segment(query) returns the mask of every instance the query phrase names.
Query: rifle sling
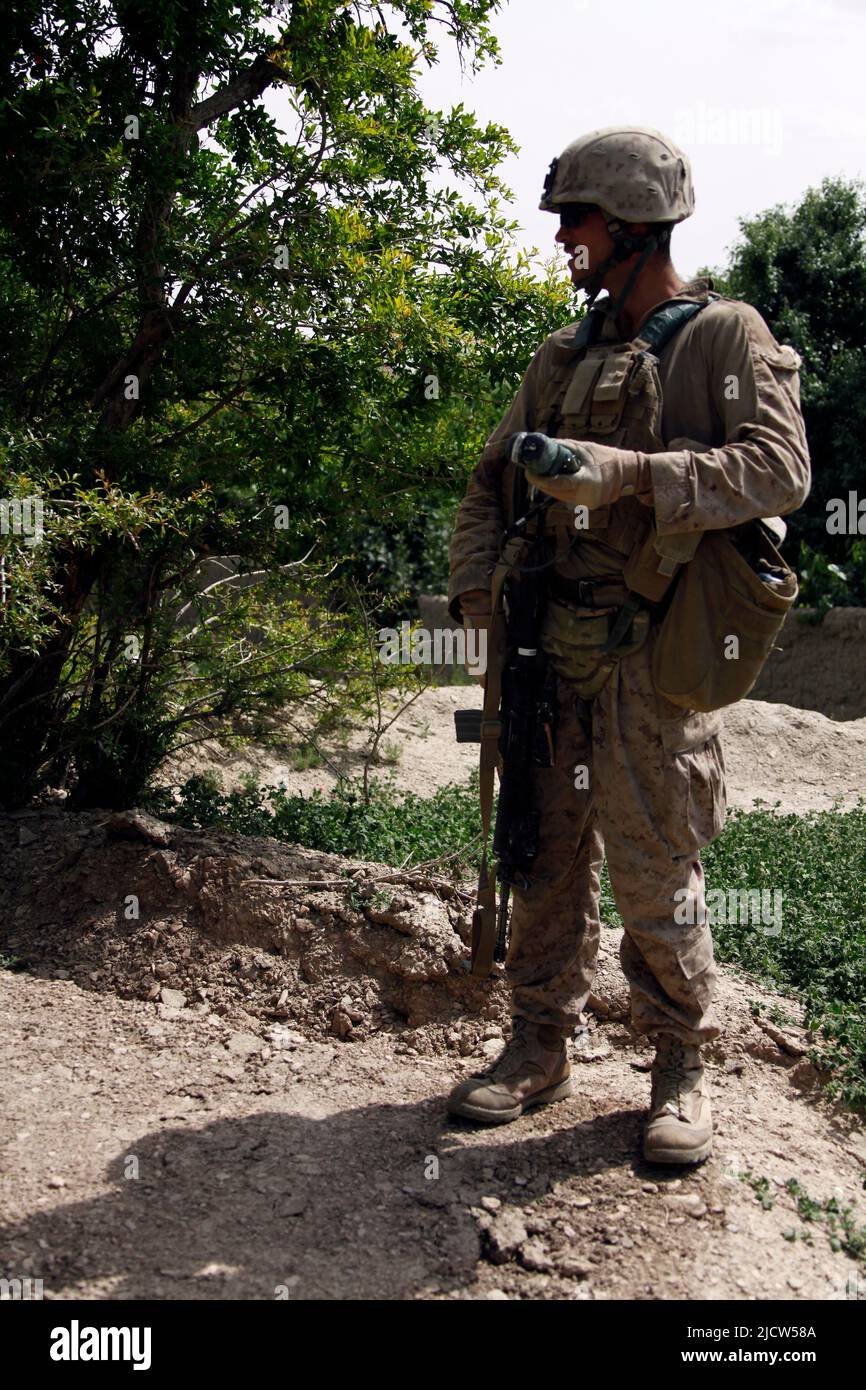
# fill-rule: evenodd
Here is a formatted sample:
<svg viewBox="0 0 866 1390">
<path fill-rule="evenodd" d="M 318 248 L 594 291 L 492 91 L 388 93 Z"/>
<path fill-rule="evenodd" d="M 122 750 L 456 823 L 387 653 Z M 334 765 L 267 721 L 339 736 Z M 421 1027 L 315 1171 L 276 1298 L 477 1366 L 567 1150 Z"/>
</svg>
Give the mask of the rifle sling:
<svg viewBox="0 0 866 1390">
<path fill-rule="evenodd" d="M 491 616 L 488 645 L 487 678 L 482 716 L 479 783 L 483 841 L 483 852 L 478 884 L 476 905 L 472 920 L 471 961 L 470 974 L 488 977 L 493 967 L 497 930 L 496 884 L 497 865 L 489 866 L 487 852 L 492 816 L 494 782 L 502 725 L 499 717 L 502 671 L 507 651 L 506 625 L 502 597 L 505 580 L 527 546 L 526 538 L 516 535 L 506 543 L 494 571 L 491 590 Z"/>
</svg>

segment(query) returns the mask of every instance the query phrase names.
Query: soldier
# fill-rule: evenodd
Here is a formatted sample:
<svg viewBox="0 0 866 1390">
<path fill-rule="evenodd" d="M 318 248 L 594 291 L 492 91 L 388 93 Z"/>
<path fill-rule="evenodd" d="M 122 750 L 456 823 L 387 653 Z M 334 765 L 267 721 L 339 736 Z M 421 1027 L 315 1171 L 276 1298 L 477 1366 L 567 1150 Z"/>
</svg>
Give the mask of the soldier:
<svg viewBox="0 0 866 1390">
<path fill-rule="evenodd" d="M 682 283 L 670 261 L 670 230 L 694 211 L 688 158 L 658 131 L 636 127 L 596 130 L 572 143 L 550 167 L 540 207 L 560 216 L 556 240 L 568 252 L 572 283 L 589 294 L 589 314 L 550 335 L 534 355 L 511 407 L 487 442 L 459 509 L 450 549 L 449 609 L 455 620 L 482 627 L 490 623 L 492 578 L 505 525 L 513 520 L 514 467 L 504 457 L 504 441 L 516 431 L 540 431 L 563 440 L 582 463 L 577 474 L 543 478 L 527 471 L 527 481 L 553 500 L 547 516 L 557 550 L 546 577 L 547 601 L 539 644 L 554 667 L 558 720 L 554 765 L 534 767 L 531 794 L 540 814 L 540 841 L 528 888 L 512 888 L 511 937 L 504 969 L 511 989 L 512 1036 L 495 1065 L 460 1082 L 448 1097 L 449 1112 L 483 1122 L 509 1122 L 533 1105 L 563 1099 L 572 1090 L 567 1045 L 592 988 L 600 936 L 599 883 L 604 856 L 624 930 L 619 958 L 630 988 L 633 1027 L 656 1042 L 644 1158 L 661 1163 L 701 1162 L 712 1150 L 712 1119 L 700 1048 L 722 1032 L 712 1006 L 717 975 L 705 906 L 700 852 L 722 829 L 726 806 L 720 711 L 702 713 L 666 699 L 652 679 L 652 656 L 665 610 L 664 601 L 633 612 L 624 573 L 649 531 L 686 556 L 704 533 L 764 518 L 784 537 L 780 516 L 800 508 L 810 488 L 810 464 L 800 409 L 797 354 L 777 343 L 755 308 L 714 293 L 709 277 Z"/>
</svg>

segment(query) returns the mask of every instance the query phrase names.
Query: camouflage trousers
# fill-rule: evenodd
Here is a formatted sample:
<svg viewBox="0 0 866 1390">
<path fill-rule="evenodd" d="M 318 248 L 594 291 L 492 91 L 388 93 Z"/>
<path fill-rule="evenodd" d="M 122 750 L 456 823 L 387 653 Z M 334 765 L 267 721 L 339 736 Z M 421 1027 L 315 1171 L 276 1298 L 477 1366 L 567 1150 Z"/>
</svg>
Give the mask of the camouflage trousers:
<svg viewBox="0 0 866 1390">
<path fill-rule="evenodd" d="M 570 680 L 557 676 L 558 724 L 554 767 L 534 767 L 532 794 L 540 815 L 540 848 L 532 869 L 532 887 L 512 892 L 511 938 L 505 968 L 512 991 L 512 1014 L 561 1027 L 575 1027 L 593 986 L 600 936 L 599 899 L 601 865 L 606 856 L 613 894 L 624 926 L 619 958 L 630 989 L 633 1026 L 641 1035 L 661 1030 L 697 1046 L 718 1037 L 721 1031 L 711 1005 L 717 980 L 711 931 L 705 923 L 704 878 L 699 851 L 722 830 L 725 810 L 725 768 L 720 742 L 721 714 L 682 710 L 655 692 L 650 667 L 655 628 L 639 650 L 619 659 L 602 689 L 589 701 L 582 700 Z"/>
</svg>

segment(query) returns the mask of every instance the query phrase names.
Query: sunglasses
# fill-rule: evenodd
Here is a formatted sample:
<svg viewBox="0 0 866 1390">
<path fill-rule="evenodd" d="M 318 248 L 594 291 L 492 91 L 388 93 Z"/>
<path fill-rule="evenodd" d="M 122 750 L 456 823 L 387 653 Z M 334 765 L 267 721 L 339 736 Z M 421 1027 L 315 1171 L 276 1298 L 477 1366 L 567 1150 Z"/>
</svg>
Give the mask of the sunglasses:
<svg viewBox="0 0 866 1390">
<path fill-rule="evenodd" d="M 569 203 L 559 206 L 560 228 L 572 229 L 582 224 L 591 213 L 596 210 L 596 205 L 585 203 Z"/>
</svg>

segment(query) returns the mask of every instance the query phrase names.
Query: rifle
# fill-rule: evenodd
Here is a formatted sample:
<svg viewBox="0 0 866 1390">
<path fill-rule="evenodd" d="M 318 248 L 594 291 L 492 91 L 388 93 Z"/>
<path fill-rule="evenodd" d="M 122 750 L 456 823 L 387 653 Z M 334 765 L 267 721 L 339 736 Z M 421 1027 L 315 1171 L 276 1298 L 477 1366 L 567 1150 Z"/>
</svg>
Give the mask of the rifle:
<svg viewBox="0 0 866 1390">
<path fill-rule="evenodd" d="M 536 503 L 537 489 L 530 490 L 530 507 L 504 533 L 491 593 L 491 648 L 483 710 L 456 710 L 454 716 L 457 742 L 480 742 L 481 804 L 484 847 L 472 928 L 471 974 L 488 975 L 494 960 L 503 962 L 507 953 L 509 903 L 512 887 L 524 890 L 532 886 L 531 870 L 539 845 L 539 814 L 531 802 L 532 765 L 553 766 L 556 715 L 555 676 L 537 642 L 545 598 L 545 581 L 539 577 L 552 564 L 544 534 L 545 511 L 555 500 L 549 496 Z M 507 439 L 505 458 L 542 476 L 578 471 L 579 463 L 569 448 L 541 433 L 521 432 Z M 503 758 L 493 842 L 496 864 L 492 876 L 488 870 L 487 851 L 497 750 Z M 504 596 L 508 613 L 503 617 L 500 601 Z M 501 884 L 497 909 L 495 884 Z M 527 529 L 533 519 L 536 523 L 532 533 Z"/>
</svg>

